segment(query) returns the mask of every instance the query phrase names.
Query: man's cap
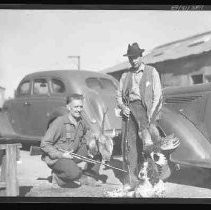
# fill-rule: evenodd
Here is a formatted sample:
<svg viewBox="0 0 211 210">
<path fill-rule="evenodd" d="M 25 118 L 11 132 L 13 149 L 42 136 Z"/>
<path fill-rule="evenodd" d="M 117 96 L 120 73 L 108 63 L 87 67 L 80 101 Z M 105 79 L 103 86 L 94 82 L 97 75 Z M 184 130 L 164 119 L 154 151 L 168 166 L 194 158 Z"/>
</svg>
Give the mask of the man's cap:
<svg viewBox="0 0 211 210">
<path fill-rule="evenodd" d="M 142 53 L 146 50 L 139 48 L 139 47 L 138 43 L 134 43 L 131 45 L 129 44 L 128 46 L 127 53 L 122 56 L 129 56 L 127 57 L 134 56 L 142 56 Z"/>
</svg>

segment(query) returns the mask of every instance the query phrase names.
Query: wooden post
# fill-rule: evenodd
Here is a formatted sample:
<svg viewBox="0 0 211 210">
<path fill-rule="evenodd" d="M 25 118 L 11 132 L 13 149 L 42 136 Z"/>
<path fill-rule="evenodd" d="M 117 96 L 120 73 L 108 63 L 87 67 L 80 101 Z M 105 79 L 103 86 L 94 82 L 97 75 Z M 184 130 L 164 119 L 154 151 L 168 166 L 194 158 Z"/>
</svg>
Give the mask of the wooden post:
<svg viewBox="0 0 211 210">
<path fill-rule="evenodd" d="M 17 164 L 16 160 L 17 154 L 17 149 L 16 144 L 7 144 L 6 147 L 6 183 L 6 195 L 9 196 L 18 196 L 19 194 L 19 188 L 17 176 Z"/>
<path fill-rule="evenodd" d="M 18 196 L 19 194 L 19 187 L 17 173 L 17 151 L 21 146 L 21 144 L 15 143 L 9 143 L 7 144 L 0 144 L 0 150 L 4 150 L 5 153 L 4 154 L 2 158 L 1 171 L 0 183 L 0 187 L 5 187 L 6 189 L 6 196 Z"/>
<path fill-rule="evenodd" d="M 5 174 L 6 168 L 6 161 L 5 150 L 0 150 L 0 151 L 2 154 L 0 158 L 1 160 L 0 159 L 1 163 L 1 167 L 0 182 L 0 188 L 6 188 L 6 178 Z M 5 190 L 1 190 L 0 192 L 0 196 L 6 196 L 6 192 Z"/>
<path fill-rule="evenodd" d="M 1 169 L 0 182 L 5 182 L 5 170 L 6 172 L 5 165 L 6 161 L 4 160 L 6 159 L 5 154 L 5 150 L 1 149 L 0 151 L 1 153 L 0 157 L 1 155 L 0 159 L 1 163 Z"/>
</svg>

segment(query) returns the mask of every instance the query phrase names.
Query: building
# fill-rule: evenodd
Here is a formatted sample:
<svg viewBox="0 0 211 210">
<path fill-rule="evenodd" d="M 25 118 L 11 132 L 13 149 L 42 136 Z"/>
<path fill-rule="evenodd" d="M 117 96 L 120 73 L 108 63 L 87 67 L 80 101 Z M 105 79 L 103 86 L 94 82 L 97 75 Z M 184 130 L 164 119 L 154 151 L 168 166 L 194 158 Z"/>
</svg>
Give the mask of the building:
<svg viewBox="0 0 211 210">
<path fill-rule="evenodd" d="M 149 53 L 143 57 L 145 63 L 154 66 L 158 71 L 160 75 L 162 83 L 164 87 L 169 86 L 186 86 L 194 84 L 205 83 L 211 81 L 211 31 L 193 36 L 187 38 L 162 45 L 155 48 Z M 120 64 L 104 70 L 101 72 L 107 73 L 113 76 L 119 80 L 123 72 L 130 67 L 129 62 L 125 62 Z"/>
</svg>

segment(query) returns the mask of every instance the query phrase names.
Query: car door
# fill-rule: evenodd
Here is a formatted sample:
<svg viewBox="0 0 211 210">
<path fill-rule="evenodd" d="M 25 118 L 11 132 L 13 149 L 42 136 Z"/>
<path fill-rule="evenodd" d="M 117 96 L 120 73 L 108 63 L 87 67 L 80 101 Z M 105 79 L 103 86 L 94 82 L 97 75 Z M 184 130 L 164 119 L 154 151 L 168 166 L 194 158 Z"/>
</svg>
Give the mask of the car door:
<svg viewBox="0 0 211 210">
<path fill-rule="evenodd" d="M 51 112 L 59 106 L 64 105 L 65 105 L 65 100 L 64 95 L 65 87 L 61 85 L 61 80 L 60 83 L 56 80 L 52 80 L 49 78 L 39 77 L 41 78 L 35 78 L 33 81 L 33 85 L 32 96 L 31 96 L 29 101 L 30 105 L 30 110 L 29 117 L 30 129 L 28 132 L 29 135 L 38 136 L 43 136 L 46 132 Z M 59 97 L 53 93 L 58 92 Z"/>
</svg>

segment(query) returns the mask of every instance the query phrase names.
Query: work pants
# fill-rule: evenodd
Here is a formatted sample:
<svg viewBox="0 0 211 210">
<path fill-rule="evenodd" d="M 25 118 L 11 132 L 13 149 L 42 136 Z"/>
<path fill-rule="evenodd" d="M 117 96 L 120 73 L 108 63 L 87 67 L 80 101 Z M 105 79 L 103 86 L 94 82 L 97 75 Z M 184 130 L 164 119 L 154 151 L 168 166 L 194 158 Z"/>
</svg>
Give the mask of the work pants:
<svg viewBox="0 0 211 210">
<path fill-rule="evenodd" d="M 138 173 L 139 165 L 143 164 L 144 159 L 143 152 L 143 147 L 145 143 L 151 141 L 151 137 L 150 132 L 151 131 L 156 142 L 159 138 L 159 133 L 155 125 L 153 124 L 149 125 L 147 117 L 147 112 L 145 107 L 142 103 L 141 101 L 133 101 L 135 102 L 131 102 L 129 107 L 131 111 L 129 118 L 123 118 L 122 123 L 122 146 L 123 164 L 123 168 L 129 172 L 125 177 L 125 183 L 128 183 L 132 185 L 136 183 L 138 180 Z"/>
<path fill-rule="evenodd" d="M 77 180 L 81 177 L 83 172 L 81 168 L 76 164 L 79 163 L 83 160 L 81 160 L 76 158 L 70 159 L 60 158 L 62 159 L 58 159 L 58 161 L 53 165 L 51 167 L 52 170 L 57 176 L 64 184 L 69 182 Z M 87 171 L 88 170 L 93 171 L 93 172 L 98 174 L 99 172 L 100 164 L 98 164 L 88 163 Z M 76 153 L 77 154 L 86 157 L 88 157 L 88 152 L 86 146 L 87 145 L 82 145 L 78 150 Z M 92 158 L 99 161 L 100 160 L 100 156 L 96 156 L 96 157 Z"/>
</svg>

